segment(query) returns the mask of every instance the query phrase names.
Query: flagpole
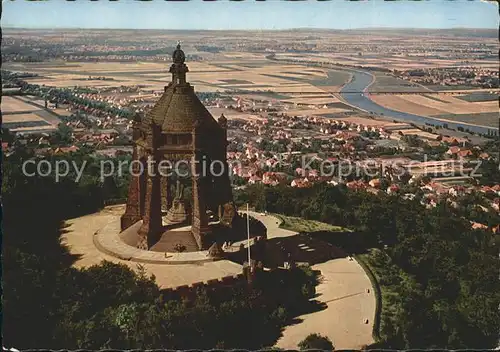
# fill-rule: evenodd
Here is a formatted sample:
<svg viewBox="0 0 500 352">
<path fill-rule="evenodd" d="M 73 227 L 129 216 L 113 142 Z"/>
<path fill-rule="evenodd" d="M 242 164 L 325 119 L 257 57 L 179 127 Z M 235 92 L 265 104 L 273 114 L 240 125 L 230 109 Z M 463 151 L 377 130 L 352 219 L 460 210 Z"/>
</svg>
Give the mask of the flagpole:
<svg viewBox="0 0 500 352">
<path fill-rule="evenodd" d="M 249 268 L 251 265 L 251 260 L 250 243 L 250 238 L 249 221 L 249 205 L 247 202 L 247 237 L 248 255 L 248 262 Z"/>
</svg>

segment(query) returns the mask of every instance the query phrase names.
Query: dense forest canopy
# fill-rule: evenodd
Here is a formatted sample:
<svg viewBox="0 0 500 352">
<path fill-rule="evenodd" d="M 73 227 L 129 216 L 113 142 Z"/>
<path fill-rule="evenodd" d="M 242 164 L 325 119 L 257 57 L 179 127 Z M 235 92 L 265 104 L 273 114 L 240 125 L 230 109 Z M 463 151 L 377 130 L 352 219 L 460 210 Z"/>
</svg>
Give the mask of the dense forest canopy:
<svg viewBox="0 0 500 352">
<path fill-rule="evenodd" d="M 464 217 L 468 204 L 465 200 L 457 210 L 444 202 L 431 209 L 425 208 L 419 201 L 382 193 L 375 195 L 365 192 L 356 192 L 341 186 L 318 185 L 312 188 L 268 187 L 253 184 L 237 195 L 237 201 L 254 203 L 257 209 L 321 221 L 354 229 L 358 236 L 354 245 L 348 249 L 360 252 L 373 248 L 377 249 L 375 263 L 386 271 L 385 279 L 395 294 L 389 302 L 382 302 L 392 307 L 392 313 L 381 317 L 381 334 L 390 348 L 491 348 L 497 346 L 500 326 L 500 283 L 498 279 L 500 235 L 490 230 L 500 223 L 499 214 L 488 214 L 489 229 L 473 230 L 469 221 Z"/>
<path fill-rule="evenodd" d="M 20 349 L 37 348 L 66 349 L 112 349 L 150 348 L 185 349 L 237 348 L 257 349 L 272 345 L 279 336 L 280 329 L 309 306 L 309 299 L 315 294 L 316 276 L 309 268 L 275 272 L 262 276 L 256 285 L 249 287 L 240 285 L 216 292 L 200 290 L 195 301 L 165 298 L 153 277 L 147 277 L 143 268 L 135 272 L 125 265 L 106 262 L 83 269 L 71 267 L 76 259 L 60 241 L 60 236 L 65 230 L 64 219 L 75 217 L 94 212 L 102 208 L 106 201 L 126 195 L 127 184 L 116 178 L 108 178 L 102 181 L 99 176 L 99 158 L 80 152 L 59 156 L 46 156 L 53 167 L 57 161 L 62 159 L 82 165 L 84 161 L 88 162 L 82 179 L 77 183 L 74 172 L 57 182 L 54 176 L 25 176 L 22 171 L 23 162 L 34 157 L 30 150 L 22 147 L 4 158 L 2 191 L 3 211 L 3 276 L 4 284 L 3 309 L 3 345 Z"/>
<path fill-rule="evenodd" d="M 61 157 L 81 164 L 85 159 L 89 164 L 78 184 L 72 175 L 58 182 L 52 177 L 27 177 L 22 174 L 22 162 L 34 157 L 29 150 L 21 147 L 3 159 L 3 182 L 2 186 L 4 247 L 4 345 L 19 348 L 214 348 L 257 348 L 273 345 L 281 327 L 299 312 L 293 310 L 311 297 L 314 281 L 310 273 L 300 271 L 285 277 L 267 277 L 261 286 L 250 291 L 237 289 L 229 293 L 226 300 L 202 291 L 195 303 L 162 299 L 154 279 L 120 265 L 105 263 L 81 270 L 70 267 L 75 259 L 60 243 L 59 237 L 64 228 L 63 219 L 97 211 L 110 199 L 126 196 L 127 181 L 114 178 L 100 180 L 96 166 L 99 159 L 84 152 L 48 157 L 52 164 Z M 498 214 L 487 214 L 488 230 L 473 230 L 466 218 L 467 200 L 460 202 L 460 207 L 453 208 L 444 203 L 428 210 L 417 201 L 391 195 L 352 191 L 342 186 L 318 185 L 312 188 L 298 189 L 284 186 L 272 187 L 253 185 L 235 194 L 237 204 L 250 202 L 256 209 L 302 217 L 351 228 L 356 239 L 353 243 L 337 244 L 353 252 L 374 249 L 374 264 L 384 270 L 383 285 L 391 288 L 395 294 L 382 303 L 392 308 L 382 313 L 380 333 L 386 348 L 496 348 L 500 323 L 498 307 L 500 302 L 499 261 L 499 236 L 490 229 L 500 222 Z M 249 321 L 254 331 L 253 337 L 243 333 Z M 201 336 L 196 341 L 186 336 Z"/>
</svg>

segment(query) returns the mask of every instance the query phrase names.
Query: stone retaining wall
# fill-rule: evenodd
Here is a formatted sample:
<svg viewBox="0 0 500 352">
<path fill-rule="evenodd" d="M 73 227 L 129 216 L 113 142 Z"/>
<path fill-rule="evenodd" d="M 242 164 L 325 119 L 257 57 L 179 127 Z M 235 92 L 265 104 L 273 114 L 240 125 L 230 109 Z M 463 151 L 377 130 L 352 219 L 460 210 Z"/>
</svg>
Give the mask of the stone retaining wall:
<svg viewBox="0 0 500 352">
<path fill-rule="evenodd" d="M 185 299 L 192 300 L 196 298 L 197 290 L 202 289 L 209 291 L 212 291 L 231 288 L 240 285 L 246 285 L 247 281 L 243 273 L 237 275 L 222 277 L 224 278 L 215 279 L 193 283 L 189 285 L 185 285 L 172 288 L 164 289 L 161 291 L 164 299 L 166 300 L 173 299 Z"/>
</svg>

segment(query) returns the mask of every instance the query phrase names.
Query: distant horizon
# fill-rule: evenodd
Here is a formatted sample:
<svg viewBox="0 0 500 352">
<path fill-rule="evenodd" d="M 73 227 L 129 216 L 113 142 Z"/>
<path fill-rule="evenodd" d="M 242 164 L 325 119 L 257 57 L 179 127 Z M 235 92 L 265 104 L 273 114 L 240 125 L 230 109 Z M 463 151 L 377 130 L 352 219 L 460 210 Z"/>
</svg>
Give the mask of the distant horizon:
<svg viewBox="0 0 500 352">
<path fill-rule="evenodd" d="M 123 0 L 118 2 L 100 1 L 34 1 L 2 1 L 2 28 L 17 29 L 80 29 L 181 30 L 236 30 L 247 31 L 264 30 L 322 29 L 329 30 L 381 29 L 498 29 L 499 23 L 498 2 L 457 0 L 453 1 L 438 0 L 418 1 L 384 1 L 380 0 L 360 1 L 283 1 L 276 0 L 260 1 L 232 1 L 222 0 L 206 2 L 198 0 L 169 2 L 163 1 L 141 1 Z"/>
<path fill-rule="evenodd" d="M 94 27 L 26 27 L 4 26 L 2 24 L 2 29 L 37 30 L 86 30 L 123 30 L 146 31 L 216 31 L 220 32 L 257 31 L 266 31 L 271 32 L 300 30 L 323 31 L 348 31 L 371 30 L 406 30 L 429 31 L 456 30 L 470 30 L 493 31 L 499 31 L 499 28 L 469 27 L 454 27 L 432 28 L 406 27 L 361 27 L 344 29 L 334 28 L 296 27 L 273 29 L 207 29 L 199 28 L 179 29 L 157 28 L 122 28 L 100 27 L 102 28 Z"/>
</svg>

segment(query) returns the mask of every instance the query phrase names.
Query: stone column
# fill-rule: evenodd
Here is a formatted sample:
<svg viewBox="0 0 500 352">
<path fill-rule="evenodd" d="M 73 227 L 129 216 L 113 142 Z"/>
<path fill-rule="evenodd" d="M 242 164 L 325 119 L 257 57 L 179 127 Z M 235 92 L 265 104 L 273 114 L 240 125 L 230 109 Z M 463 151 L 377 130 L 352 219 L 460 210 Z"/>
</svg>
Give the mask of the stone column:
<svg viewBox="0 0 500 352">
<path fill-rule="evenodd" d="M 126 229 L 141 219 L 140 200 L 140 180 L 139 173 L 140 169 L 139 165 L 137 147 L 134 146 L 133 153 L 132 175 L 130 177 L 130 182 L 128 192 L 128 196 L 125 213 L 121 217 L 121 229 L 122 231 Z"/>
<path fill-rule="evenodd" d="M 145 175 L 147 179 L 146 184 L 146 193 L 144 209 L 143 223 L 138 232 L 139 240 L 137 247 L 143 249 L 149 249 L 152 245 L 158 241 L 161 235 L 162 226 L 161 209 L 161 200 L 160 177 L 157 166 L 156 162 L 150 170 L 146 169 L 145 171 Z M 153 160 L 151 156 L 147 160 Z"/>
<path fill-rule="evenodd" d="M 144 156 L 142 155 L 139 160 L 140 164 L 139 168 L 141 168 L 142 172 L 141 172 L 139 177 L 140 197 L 139 201 L 140 203 L 140 211 L 141 217 L 143 217 L 145 212 L 146 189 L 147 187 L 147 172 L 146 168 L 147 168 L 146 162 Z"/>
<path fill-rule="evenodd" d="M 222 217 L 220 218 L 221 222 L 227 226 L 231 226 L 233 218 L 237 213 L 232 194 L 231 181 L 230 183 L 228 168 L 229 170 L 229 166 L 225 157 L 221 160 L 224 166 L 224 172 L 221 176 L 217 177 L 217 181 L 216 185 L 218 189 L 219 199 L 219 203 L 222 208 Z"/>
<path fill-rule="evenodd" d="M 201 176 L 200 163 L 196 164 L 192 162 L 192 195 L 193 199 L 192 220 L 192 233 L 197 243 L 200 250 L 206 249 L 207 245 L 205 241 L 205 237 L 210 231 L 208 223 L 208 218 L 206 212 L 206 204 L 205 193 L 203 190 L 204 182 Z M 192 161 L 197 160 L 193 156 Z"/>
<path fill-rule="evenodd" d="M 168 176 L 164 175 L 164 176 L 160 175 L 161 179 L 160 178 L 161 196 L 161 209 L 162 213 L 164 213 L 168 212 L 172 202 L 171 198 L 170 185 L 168 181 Z"/>
<path fill-rule="evenodd" d="M 220 192 L 220 196 L 221 204 L 224 205 L 233 201 L 232 194 L 232 190 L 230 181 L 229 176 L 229 166 L 227 160 L 227 148 L 228 144 L 227 139 L 227 120 L 223 114 L 222 114 L 218 120 L 218 122 L 222 130 L 221 137 L 218 147 L 218 151 L 219 159 L 223 165 L 224 171 L 222 175 L 218 177 L 217 184 Z"/>
</svg>

